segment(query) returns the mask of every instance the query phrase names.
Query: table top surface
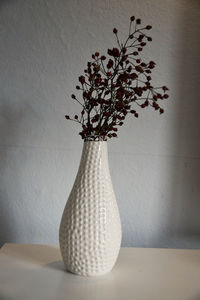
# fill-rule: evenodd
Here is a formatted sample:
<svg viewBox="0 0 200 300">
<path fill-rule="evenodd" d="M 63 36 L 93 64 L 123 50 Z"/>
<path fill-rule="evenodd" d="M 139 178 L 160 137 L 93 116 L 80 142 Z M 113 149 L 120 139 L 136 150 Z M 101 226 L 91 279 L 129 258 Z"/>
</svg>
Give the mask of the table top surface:
<svg viewBox="0 0 200 300">
<path fill-rule="evenodd" d="M 83 277 L 66 272 L 61 259 L 59 248 L 55 246 L 42 245 L 32 244 L 5 244 L 0 250 L 0 300 L 61 300 L 98 300 L 102 299 L 111 300 L 179 300 L 200 300 L 200 250 L 190 250 L 146 248 L 121 248 L 117 262 L 113 270 L 109 273 L 105 275 L 96 277 Z"/>
</svg>

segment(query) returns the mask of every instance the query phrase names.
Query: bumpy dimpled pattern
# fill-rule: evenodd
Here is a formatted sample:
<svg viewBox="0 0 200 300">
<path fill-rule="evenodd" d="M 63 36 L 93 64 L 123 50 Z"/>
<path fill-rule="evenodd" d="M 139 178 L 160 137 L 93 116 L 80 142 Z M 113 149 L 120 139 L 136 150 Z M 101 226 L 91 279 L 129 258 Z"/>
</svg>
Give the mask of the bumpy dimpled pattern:
<svg viewBox="0 0 200 300">
<path fill-rule="evenodd" d="M 107 148 L 107 142 L 99 141 L 100 142 L 90 141 L 84 142 L 80 166 L 72 190 L 64 210 L 60 226 L 59 237 L 61 253 L 67 270 L 73 273 L 85 276 L 92 276 L 104 274 L 110 271 L 113 267 L 116 261 L 119 252 L 121 241 L 121 226 L 119 213 L 113 189 L 108 165 Z"/>
</svg>

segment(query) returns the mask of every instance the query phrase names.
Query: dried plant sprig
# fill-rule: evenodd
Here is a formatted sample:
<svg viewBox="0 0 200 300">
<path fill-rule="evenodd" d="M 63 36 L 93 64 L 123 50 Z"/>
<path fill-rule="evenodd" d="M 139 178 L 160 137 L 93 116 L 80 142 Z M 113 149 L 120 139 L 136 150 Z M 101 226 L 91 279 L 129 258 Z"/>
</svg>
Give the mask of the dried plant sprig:
<svg viewBox="0 0 200 300">
<path fill-rule="evenodd" d="M 150 75 L 156 64 L 154 61 L 144 62 L 140 55 L 147 43 L 152 41 L 152 38 L 145 32 L 151 30 L 152 26 L 148 25 L 144 27 L 140 27 L 141 23 L 141 19 L 136 19 L 133 15 L 130 19 L 129 32 L 127 37 L 124 43 L 120 43 L 118 35 L 118 30 L 114 27 L 113 32 L 116 38 L 118 46 L 107 50 L 108 57 L 97 52 L 92 55 L 92 61 L 87 62 L 87 67 L 84 71 L 84 75 L 79 76 L 79 84 L 75 87 L 82 93 L 82 101 L 78 100 L 76 96 L 72 93 L 72 98 L 82 106 L 81 116 L 76 115 L 72 118 L 66 115 L 66 119 L 80 123 L 83 130 L 79 133 L 84 140 L 106 140 L 109 138 L 117 137 L 118 126 L 122 126 L 126 117 L 129 113 L 138 118 L 139 114 L 133 106 L 142 108 L 151 107 L 160 114 L 164 113 L 164 109 L 160 106 L 160 102 L 168 98 L 167 90 L 167 86 L 155 87 L 151 84 L 152 79 Z"/>
</svg>

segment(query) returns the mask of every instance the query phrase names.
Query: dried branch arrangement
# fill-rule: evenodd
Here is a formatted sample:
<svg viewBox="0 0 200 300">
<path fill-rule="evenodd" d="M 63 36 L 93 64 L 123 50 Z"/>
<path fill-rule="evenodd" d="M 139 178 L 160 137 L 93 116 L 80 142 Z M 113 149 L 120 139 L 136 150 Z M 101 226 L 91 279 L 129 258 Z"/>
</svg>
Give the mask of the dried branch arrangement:
<svg viewBox="0 0 200 300">
<path fill-rule="evenodd" d="M 128 114 L 131 114 L 138 119 L 138 107 L 143 109 L 150 107 L 161 114 L 165 111 L 160 105 L 162 101 L 168 98 L 167 90 L 167 86 L 153 87 L 152 82 L 151 74 L 156 65 L 154 61 L 150 61 L 146 62 L 142 60 L 141 53 L 144 48 L 153 39 L 146 33 L 153 27 L 149 25 L 142 27 L 140 19 L 136 19 L 132 15 L 130 22 L 128 35 L 124 43 L 120 42 L 118 35 L 118 30 L 114 27 L 113 32 L 116 38 L 117 46 L 112 49 L 108 49 L 107 56 L 98 54 L 99 52 L 92 54 L 92 61 L 89 61 L 83 75 L 79 76 L 79 84 L 76 88 L 81 94 L 81 101 L 73 93 L 71 97 L 81 105 L 81 111 L 80 116 L 76 115 L 73 117 L 66 115 L 66 119 L 80 123 L 83 130 L 79 133 L 84 140 L 106 140 L 117 136 L 118 127 L 123 125 L 125 119 Z"/>
</svg>

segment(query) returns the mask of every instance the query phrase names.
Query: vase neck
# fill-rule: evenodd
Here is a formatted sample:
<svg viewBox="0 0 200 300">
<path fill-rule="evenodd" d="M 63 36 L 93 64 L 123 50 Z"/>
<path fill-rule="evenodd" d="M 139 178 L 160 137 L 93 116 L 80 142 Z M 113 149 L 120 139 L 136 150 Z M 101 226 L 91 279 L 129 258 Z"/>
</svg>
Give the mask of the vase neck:
<svg viewBox="0 0 200 300">
<path fill-rule="evenodd" d="M 85 141 L 83 147 L 81 161 L 81 167 L 86 166 L 90 168 L 95 167 L 98 165 L 104 165 L 104 166 L 108 164 L 107 141 Z"/>
</svg>

